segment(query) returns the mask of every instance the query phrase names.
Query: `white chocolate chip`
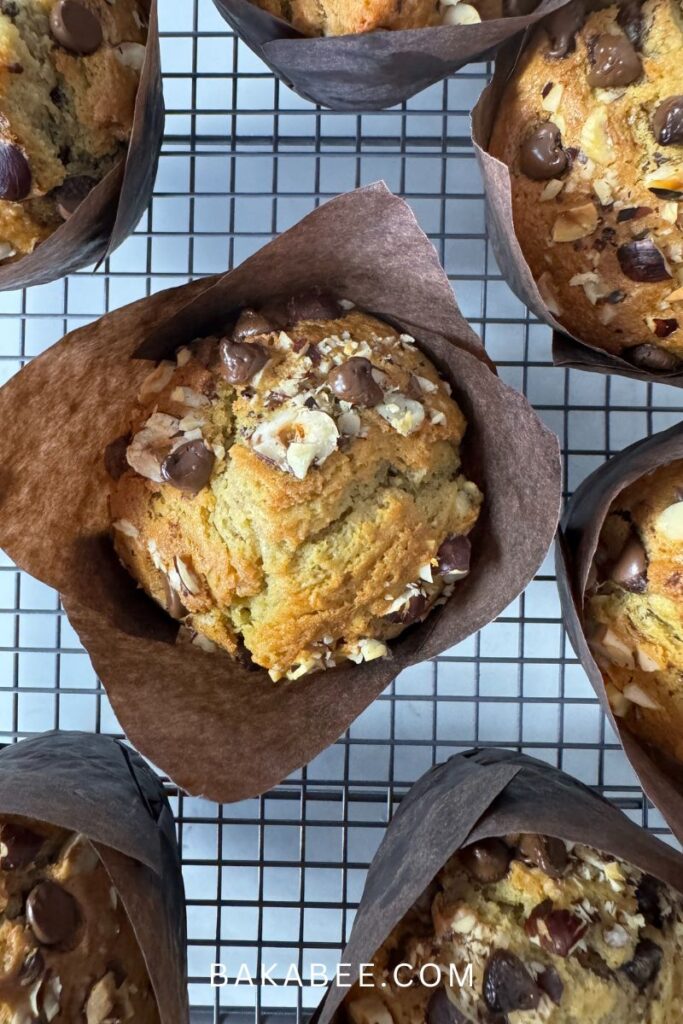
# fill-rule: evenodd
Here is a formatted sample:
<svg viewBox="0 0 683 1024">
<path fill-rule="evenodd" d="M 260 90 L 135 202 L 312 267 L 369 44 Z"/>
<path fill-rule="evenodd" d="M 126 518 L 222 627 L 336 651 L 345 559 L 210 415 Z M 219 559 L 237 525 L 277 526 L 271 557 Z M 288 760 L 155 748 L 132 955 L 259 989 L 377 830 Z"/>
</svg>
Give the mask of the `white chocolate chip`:
<svg viewBox="0 0 683 1024">
<path fill-rule="evenodd" d="M 683 541 L 683 501 L 679 501 L 669 506 L 662 511 L 657 518 L 655 524 L 655 529 L 662 533 L 667 540 L 675 542 L 679 542 Z"/>
</svg>

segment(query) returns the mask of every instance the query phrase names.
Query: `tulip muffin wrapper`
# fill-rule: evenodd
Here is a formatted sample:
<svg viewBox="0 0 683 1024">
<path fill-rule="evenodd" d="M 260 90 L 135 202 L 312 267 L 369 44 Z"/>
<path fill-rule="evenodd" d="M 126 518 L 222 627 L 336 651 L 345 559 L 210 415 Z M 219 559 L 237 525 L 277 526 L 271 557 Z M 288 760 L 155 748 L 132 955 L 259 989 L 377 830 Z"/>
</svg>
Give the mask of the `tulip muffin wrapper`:
<svg viewBox="0 0 683 1024">
<path fill-rule="evenodd" d="M 502 383 L 492 369 L 479 340 L 463 320 L 435 251 L 406 204 L 380 183 L 331 200 L 228 274 L 148 297 L 71 334 L 20 372 L 0 393 L 0 413 L 8 427 L 0 444 L 4 476 L 0 490 L 0 543 L 24 569 L 61 591 L 66 609 L 105 686 L 120 723 L 131 741 L 183 789 L 224 802 L 265 792 L 333 743 L 402 669 L 447 650 L 491 621 L 524 589 L 549 550 L 559 515 L 561 476 L 558 439 L 544 427 L 522 395 Z M 483 511 L 472 537 L 472 568 L 445 605 L 391 644 L 391 657 L 356 665 L 349 662 L 330 670 L 274 684 L 264 670 L 251 671 L 222 653 L 208 653 L 193 645 L 175 645 L 178 624 L 142 593 L 116 560 L 111 542 L 103 452 L 112 439 L 124 433 L 140 386 L 150 371 L 149 358 L 158 359 L 195 338 L 216 331 L 238 308 L 297 293 L 316 284 L 407 330 L 450 382 L 468 423 L 462 450 L 465 473 L 485 491 Z M 29 396 L 40 393 L 51 406 L 50 431 L 29 412 Z"/>
<path fill-rule="evenodd" d="M 137 93 L 131 135 L 126 152 L 120 160 L 92 190 L 71 216 L 31 253 L 12 263 L 0 266 L 0 290 L 18 289 L 46 283 L 65 276 L 93 263 L 99 263 L 108 256 L 131 234 L 150 202 L 161 148 L 164 126 L 164 107 L 161 72 L 157 0 L 149 2 L 149 22 L 144 61 Z"/>
<path fill-rule="evenodd" d="M 50 732 L 6 747 L 0 751 L 0 814 L 16 815 L 83 834 L 93 845 L 122 902 L 143 956 L 157 1002 L 161 1024 L 183 1024 L 188 1020 L 184 891 L 173 816 L 161 783 L 136 752 L 110 737 L 78 732 Z"/>
<path fill-rule="evenodd" d="M 376 952 L 454 854 L 468 844 L 513 833 L 537 833 L 592 847 L 634 865 L 682 893 L 683 889 L 683 857 L 632 822 L 614 806 L 569 775 L 526 755 L 496 748 L 471 750 L 454 756 L 423 775 L 403 798 L 370 865 L 364 890 L 341 962 L 350 966 L 342 987 L 332 983 L 316 1015 L 316 1024 L 342 1020 L 341 1005 L 350 985 L 359 977 L 360 964 L 372 963 Z"/>
<path fill-rule="evenodd" d="M 589 571 L 596 551 L 603 526 L 613 502 L 624 489 L 644 475 L 683 457 L 683 426 L 677 425 L 631 446 L 613 457 L 592 473 L 581 485 L 570 500 L 563 518 L 556 546 L 556 570 L 565 627 L 574 650 L 589 678 L 644 790 L 663 815 L 679 840 L 683 840 L 683 766 L 659 752 L 652 749 L 626 727 L 621 719 L 613 715 L 607 697 L 603 675 L 588 646 L 584 623 L 583 606 Z"/>
<path fill-rule="evenodd" d="M 646 382 L 659 382 L 683 388 L 683 371 L 656 372 L 640 369 L 621 357 L 591 344 L 590 338 L 575 337 L 556 319 L 543 299 L 522 251 L 514 226 L 510 172 L 508 166 L 488 153 L 488 147 L 502 95 L 532 34 L 528 31 L 501 48 L 496 58 L 493 77 L 483 91 L 472 112 L 472 138 L 484 184 L 488 233 L 499 269 L 515 295 L 539 318 L 553 328 L 552 351 L 554 365 L 606 374 L 615 374 Z"/>
<path fill-rule="evenodd" d="M 331 37 L 305 37 L 290 25 L 247 0 L 214 0 L 217 9 L 234 30 L 283 82 L 304 98 L 335 110 L 356 111 L 376 110 L 398 105 L 467 64 L 485 59 L 499 46 L 548 13 L 565 5 L 569 0 L 542 0 L 537 10 L 530 13 L 488 20 L 474 25 L 446 25 L 420 29 L 393 31 L 378 30 L 362 34 Z"/>
</svg>

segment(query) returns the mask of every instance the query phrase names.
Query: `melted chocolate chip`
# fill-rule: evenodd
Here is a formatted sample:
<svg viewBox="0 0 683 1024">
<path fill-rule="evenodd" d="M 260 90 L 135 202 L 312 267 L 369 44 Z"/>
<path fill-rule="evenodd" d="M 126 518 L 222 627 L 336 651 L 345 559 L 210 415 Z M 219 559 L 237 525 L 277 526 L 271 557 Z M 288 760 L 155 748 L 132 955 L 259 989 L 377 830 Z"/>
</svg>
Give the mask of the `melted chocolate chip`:
<svg viewBox="0 0 683 1024">
<path fill-rule="evenodd" d="M 652 208 L 645 206 L 641 206 L 637 207 L 629 207 L 618 211 L 616 219 L 618 223 L 639 219 L 649 215 L 653 212 Z"/>
<path fill-rule="evenodd" d="M 659 104 L 654 114 L 652 124 L 655 137 L 658 143 L 663 146 L 683 144 L 683 95 L 675 95 L 666 99 Z"/>
<path fill-rule="evenodd" d="M 200 440 L 192 440 L 182 444 L 165 458 L 161 466 L 161 475 L 164 480 L 176 488 L 193 496 L 203 489 L 209 482 L 215 459 L 213 452 Z"/>
<path fill-rule="evenodd" d="M 589 949 L 579 950 L 575 953 L 576 958 L 581 966 L 607 981 L 612 981 L 614 977 L 614 973 L 597 951 Z"/>
<path fill-rule="evenodd" d="M 575 0 L 559 10 L 554 12 L 545 19 L 544 26 L 550 38 L 551 45 L 547 55 L 552 58 L 562 58 L 574 51 L 576 43 L 576 35 L 585 20 L 584 0 Z"/>
<path fill-rule="evenodd" d="M 241 342 L 250 337 L 271 333 L 275 329 L 273 324 L 265 317 L 261 313 L 249 308 L 245 308 L 240 314 L 236 323 L 232 331 L 232 339 L 236 342 Z"/>
<path fill-rule="evenodd" d="M 428 609 L 429 603 L 427 597 L 421 594 L 416 594 L 401 608 L 385 617 L 387 621 L 409 625 L 419 620 L 425 614 Z"/>
<path fill-rule="evenodd" d="M 443 541 L 437 551 L 438 572 L 441 576 L 453 573 L 464 575 L 470 571 L 471 544 L 468 537 L 459 535 L 450 535 Z"/>
<path fill-rule="evenodd" d="M 496 949 L 490 954 L 484 973 L 483 995 L 487 1007 L 495 1013 L 504 1014 L 520 1010 L 525 1011 L 536 1009 L 540 1000 L 541 992 L 533 978 L 520 959 L 508 950 Z"/>
<path fill-rule="evenodd" d="M 30 987 L 43 974 L 45 967 L 44 959 L 39 949 L 32 949 L 26 955 L 19 971 L 17 978 L 18 982 L 21 987 Z"/>
<path fill-rule="evenodd" d="M 632 960 L 625 964 L 621 969 L 641 993 L 655 980 L 659 972 L 663 955 L 660 947 L 650 939 L 644 938 L 638 942 Z"/>
<path fill-rule="evenodd" d="M 519 852 L 526 859 L 538 867 L 551 878 L 559 878 L 563 876 L 568 862 L 567 850 L 563 841 L 553 837 L 536 834 L 524 834 L 520 837 L 519 846 Z"/>
<path fill-rule="evenodd" d="M 32 174 L 26 157 L 21 149 L 15 144 L 8 142 L 0 142 L 0 199 L 17 202 L 26 198 L 30 193 L 32 181 Z"/>
<path fill-rule="evenodd" d="M 647 587 L 647 567 L 648 563 L 646 551 L 639 537 L 633 533 L 627 540 L 621 553 L 611 570 L 610 579 L 617 583 L 630 592 L 643 593 Z"/>
<path fill-rule="evenodd" d="M 269 358 L 268 350 L 262 345 L 257 342 L 251 342 L 237 341 L 225 338 L 220 342 L 221 370 L 222 374 L 230 384 L 244 384 L 251 380 L 265 365 Z"/>
<path fill-rule="evenodd" d="M 668 372 L 678 369 L 681 364 L 680 359 L 670 352 L 650 343 L 643 343 L 627 350 L 622 354 L 639 368 L 661 372 Z"/>
<path fill-rule="evenodd" d="M 446 994 L 445 990 L 441 986 L 432 996 L 428 1004 L 426 1014 L 426 1024 L 468 1024 L 468 1020 L 464 1015 L 450 1000 Z"/>
<path fill-rule="evenodd" d="M 655 330 L 654 332 L 657 337 L 661 338 L 665 338 L 676 331 L 678 329 L 679 323 L 676 318 L 653 318 Z"/>
<path fill-rule="evenodd" d="M 502 880 L 507 874 L 512 855 L 511 851 L 501 839 L 495 838 L 489 838 L 465 847 L 460 852 L 460 860 L 467 873 L 478 881 L 484 883 L 492 883 Z"/>
<path fill-rule="evenodd" d="M 56 202 L 57 209 L 60 215 L 65 221 L 69 219 L 89 194 L 92 189 L 97 183 L 92 177 L 84 175 L 78 175 L 67 179 L 51 193 Z"/>
<path fill-rule="evenodd" d="M 12 870 L 24 868 L 34 861 L 43 845 L 44 841 L 43 837 L 30 829 L 18 824 L 7 822 L 0 827 L 0 847 L 3 851 L 0 857 L 0 867 L 4 870 Z"/>
<path fill-rule="evenodd" d="M 94 53 L 101 45 L 103 41 L 102 27 L 98 18 L 91 10 L 75 0 L 57 0 L 50 13 L 50 28 L 53 38 L 67 51 L 80 55 L 86 55 Z"/>
<path fill-rule="evenodd" d="M 560 130 L 553 122 L 546 122 L 538 127 L 525 139 L 520 148 L 520 168 L 523 174 L 533 180 L 545 180 L 559 177 L 566 171 L 569 161 L 566 153 L 563 149 Z"/>
<path fill-rule="evenodd" d="M 593 43 L 590 54 L 590 65 L 587 76 L 588 83 L 593 87 L 612 88 L 628 85 L 637 79 L 642 74 L 642 63 L 631 42 L 626 36 L 617 36 L 609 34 L 602 34 Z"/>
<path fill-rule="evenodd" d="M 552 954 L 566 958 L 585 934 L 589 925 L 566 909 L 554 909 L 551 900 L 545 900 L 534 909 L 524 925 L 525 931 L 529 937 L 537 939 L 543 949 Z"/>
<path fill-rule="evenodd" d="M 663 922 L 659 896 L 662 887 L 660 881 L 650 875 L 643 875 L 636 891 L 638 909 L 647 923 L 658 929 L 662 928 Z"/>
<path fill-rule="evenodd" d="M 26 903 L 27 920 L 37 940 L 43 945 L 70 948 L 75 945 L 81 921 L 81 914 L 77 903 L 73 896 L 57 883 L 48 879 L 38 883 L 29 893 Z"/>
<path fill-rule="evenodd" d="M 537 978 L 537 983 L 543 992 L 550 998 L 552 1002 L 559 1006 L 561 1002 L 564 989 L 564 984 L 557 970 L 551 966 L 547 966 Z"/>
<path fill-rule="evenodd" d="M 297 294 L 291 297 L 287 304 L 287 320 L 292 325 L 305 320 L 323 320 L 336 319 L 342 315 L 343 311 L 337 300 L 330 294 L 318 288 L 314 288 L 309 291 Z"/>
<path fill-rule="evenodd" d="M 621 245 L 617 250 L 617 256 L 622 272 L 631 280 L 643 283 L 653 283 L 669 279 L 671 275 L 661 252 L 650 238 L 643 238 L 630 241 Z"/>
<path fill-rule="evenodd" d="M 130 433 L 119 437 L 110 443 L 105 450 L 104 457 L 104 462 L 106 471 L 113 480 L 118 481 L 129 468 L 126 456 L 127 449 L 130 443 L 131 438 Z"/>
<path fill-rule="evenodd" d="M 337 397 L 352 404 L 364 407 L 374 407 L 383 401 L 383 393 L 381 388 L 374 379 L 372 375 L 372 363 L 364 357 L 352 357 L 339 366 L 333 368 L 328 375 L 328 382 L 332 390 Z"/>
<path fill-rule="evenodd" d="M 619 5 L 617 18 L 617 22 L 635 48 L 639 48 L 642 40 L 642 28 L 643 24 L 642 11 L 642 0 L 626 0 Z"/>
</svg>

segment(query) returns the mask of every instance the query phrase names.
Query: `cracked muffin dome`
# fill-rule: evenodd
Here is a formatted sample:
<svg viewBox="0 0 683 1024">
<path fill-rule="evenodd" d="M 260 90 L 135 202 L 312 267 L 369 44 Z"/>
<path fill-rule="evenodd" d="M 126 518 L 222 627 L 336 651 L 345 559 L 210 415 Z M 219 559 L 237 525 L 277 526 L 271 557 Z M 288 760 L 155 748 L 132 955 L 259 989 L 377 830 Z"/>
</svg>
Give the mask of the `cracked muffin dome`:
<svg viewBox="0 0 683 1024">
<path fill-rule="evenodd" d="M 147 19 L 139 0 L 5 0 L 0 0 L 0 261 L 13 261 L 31 252 L 69 218 L 91 189 L 122 157 L 131 133 L 136 95 L 145 52 Z"/>
<path fill-rule="evenodd" d="M 615 499 L 602 530 L 586 592 L 584 615 L 589 646 L 602 672 L 611 709 L 638 736 L 679 761 L 683 759 L 683 461 L 677 460 L 635 481 Z"/>
<path fill-rule="evenodd" d="M 521 834 L 483 840 L 462 849 L 446 864 L 428 891 L 406 915 L 373 958 L 362 987 L 357 982 L 343 1003 L 348 1024 L 674 1024 L 683 1014 L 683 907 L 678 893 L 634 867 L 591 848 L 536 834 Z"/>
<path fill-rule="evenodd" d="M 664 372 L 679 368 L 683 359 L 683 234 L 680 202 L 683 197 L 683 9 L 680 0 L 635 0 L 594 10 L 580 0 L 574 1 L 541 23 L 504 90 L 488 151 L 510 168 L 515 233 L 549 311 L 579 340 L 620 356 L 642 369 Z"/>
<path fill-rule="evenodd" d="M 470 545 L 467 535 L 476 521 L 483 496 L 461 472 L 460 446 L 467 424 L 446 383 L 410 337 L 373 317 L 316 291 L 257 312 L 245 308 L 226 336 L 201 339 L 177 352 L 176 361 L 163 361 L 142 385 L 128 435 L 109 446 L 106 459 L 112 481 L 110 503 L 115 548 L 126 569 L 168 613 L 185 624 L 178 637 L 264 667 L 275 681 L 334 666 L 345 659 L 368 661 L 388 654 L 387 642 L 444 602 L 469 569 Z"/>
<path fill-rule="evenodd" d="M 123 1024 L 129 1020 L 139 1024 L 159 1024 L 159 1014 L 142 955 L 121 901 L 94 847 L 84 836 L 48 825 L 5 815 L 0 818 L 0 1024 Z"/>
<path fill-rule="evenodd" d="M 307 36 L 333 36 L 363 33 L 380 29 L 389 30 L 403 30 L 455 24 L 475 24 L 482 21 L 503 16 L 503 0 L 411 0 L 370 0 L 360 3 L 355 0 L 322 0 L 316 3 L 309 0 L 253 0 L 259 7 L 288 22 L 298 31 Z"/>
</svg>

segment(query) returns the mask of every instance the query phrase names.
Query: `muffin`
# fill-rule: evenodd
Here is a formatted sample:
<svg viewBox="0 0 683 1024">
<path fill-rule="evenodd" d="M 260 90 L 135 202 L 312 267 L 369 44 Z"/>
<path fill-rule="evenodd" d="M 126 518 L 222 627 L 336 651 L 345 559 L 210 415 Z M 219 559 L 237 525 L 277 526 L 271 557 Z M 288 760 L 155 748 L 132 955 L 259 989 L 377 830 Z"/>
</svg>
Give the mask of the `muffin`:
<svg viewBox="0 0 683 1024">
<path fill-rule="evenodd" d="M 168 613 L 185 624 L 178 637 L 267 669 L 272 679 L 293 678 L 349 660 L 359 663 L 388 655 L 388 642 L 444 602 L 469 569 L 470 543 L 467 536 L 477 519 L 483 496 L 461 471 L 460 447 L 467 424 L 446 383 L 409 336 L 346 303 L 314 291 L 257 311 L 245 308 L 224 336 L 201 338 L 156 367 L 142 385 L 127 434 L 110 444 L 105 459 L 111 478 L 110 509 L 115 549 L 125 568 Z"/>
<path fill-rule="evenodd" d="M 590 1024 L 673 1024 L 683 1011 L 683 972 L 679 965 L 683 947 L 683 908 L 678 893 L 634 867 L 591 848 L 540 835 L 524 834 L 484 840 L 462 849 L 447 862 L 430 889 L 403 918 L 375 956 L 362 985 L 356 983 L 345 999 L 346 1018 L 353 1024 Z"/>
<path fill-rule="evenodd" d="M 57 1024 L 113 1024 L 130 1020 L 138 1024 L 158 1024 L 159 1016 L 144 962 L 129 920 L 108 875 L 92 844 L 83 836 L 56 827 L 11 816 L 1 816 L 0 827 L 0 1024 L 30 1024 L 34 1022 Z"/>
<path fill-rule="evenodd" d="M 395 0 L 372 0 L 361 5 L 354 0 L 324 0 L 320 3 L 309 0 L 254 0 L 257 5 L 271 14 L 288 22 L 305 36 L 334 36 L 363 33 L 379 29 L 390 30 L 402 30 L 454 24 L 471 24 L 503 16 L 503 0 L 474 0 L 470 3 L 465 0 L 409 0 L 402 2 Z"/>
<path fill-rule="evenodd" d="M 638 0 L 594 10 L 577 0 L 545 20 L 535 32 L 503 92 L 488 151 L 510 169 L 514 225 L 519 244 L 548 309 L 572 335 L 591 346 L 620 356 L 640 368 L 666 372 L 680 367 L 683 356 L 683 238 L 679 202 L 683 196 L 683 13 L 680 0 Z"/>
<path fill-rule="evenodd" d="M 146 21 L 143 4 L 133 0 L 0 0 L 0 261 L 14 261 L 31 252 L 71 216 L 95 184 L 111 170 L 124 153 L 131 133 L 138 84 L 145 53 Z"/>
<path fill-rule="evenodd" d="M 632 731 L 676 759 L 683 761 L 683 461 L 674 461 L 641 478 L 622 491 L 613 504 L 603 526 L 586 593 L 584 609 L 589 646 L 603 674 L 611 709 Z"/>
</svg>

